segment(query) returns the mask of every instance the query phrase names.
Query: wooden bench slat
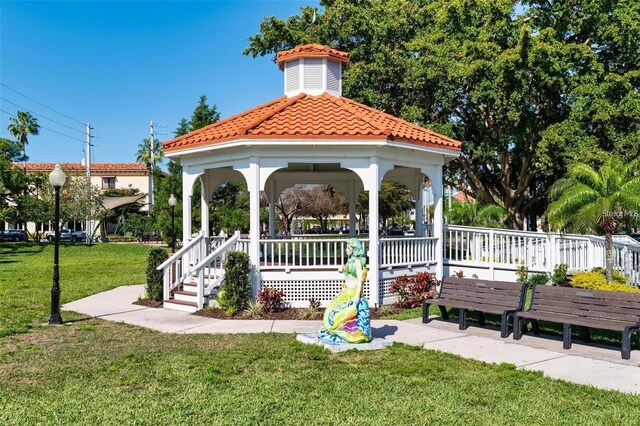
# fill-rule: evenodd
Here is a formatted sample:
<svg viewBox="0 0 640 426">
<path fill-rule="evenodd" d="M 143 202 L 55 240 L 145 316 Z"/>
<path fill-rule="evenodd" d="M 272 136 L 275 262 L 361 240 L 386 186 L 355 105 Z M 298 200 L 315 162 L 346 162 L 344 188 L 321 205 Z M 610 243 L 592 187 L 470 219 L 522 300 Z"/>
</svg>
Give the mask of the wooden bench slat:
<svg viewBox="0 0 640 426">
<path fill-rule="evenodd" d="M 504 304 L 509 305 L 519 305 L 520 299 L 521 298 L 505 297 L 496 294 L 493 298 L 490 294 L 477 295 L 473 294 L 456 293 L 454 294 L 450 293 L 446 293 L 448 294 L 443 294 L 439 297 L 446 298 L 452 300 L 461 300 L 466 301 L 470 300 L 483 301 L 490 301 L 494 303 Z"/>
<path fill-rule="evenodd" d="M 633 322 L 637 323 L 640 319 L 637 315 L 629 315 L 605 312 L 603 311 L 595 311 L 586 309 L 570 308 L 564 308 L 560 310 L 548 305 L 546 306 L 530 310 L 533 312 L 546 312 L 552 314 L 562 314 L 586 318 L 592 318 L 595 320 L 600 319 Z"/>
<path fill-rule="evenodd" d="M 565 300 L 549 300 L 542 304 L 539 299 L 533 302 L 532 309 L 538 309 L 539 306 L 554 306 L 558 311 L 562 311 L 567 308 L 577 308 L 590 311 L 633 316 L 640 321 L 640 310 L 638 309 L 622 307 L 612 307 L 604 305 L 586 303 L 582 303 L 582 301 L 576 301 L 575 303 Z"/>
<path fill-rule="evenodd" d="M 570 294 L 564 293 L 556 295 L 546 292 L 538 292 L 536 295 L 539 300 L 559 300 L 572 302 L 577 301 L 582 301 L 582 303 L 591 303 L 599 305 L 614 307 L 623 307 L 627 308 L 640 309 L 640 303 L 632 300 L 625 300 L 618 298 L 606 298 L 586 297 L 579 294 L 572 295 Z"/>
<path fill-rule="evenodd" d="M 462 302 L 458 300 L 451 300 L 431 299 L 426 302 L 427 304 L 439 306 L 447 306 L 457 308 L 463 308 L 468 310 L 477 311 L 487 312 L 497 314 L 502 314 L 506 310 L 504 306 L 495 305 L 487 304 L 481 304 L 469 302 Z M 515 309 L 516 307 L 512 308 Z"/>
<path fill-rule="evenodd" d="M 447 293 L 455 294 L 459 293 L 468 294 L 476 294 L 481 295 L 485 294 L 494 295 L 501 295 L 508 296 L 516 298 L 520 297 L 521 291 L 520 289 L 514 289 L 510 290 L 502 289 L 494 289 L 484 288 L 480 289 L 462 288 L 448 288 L 440 294 L 449 294 Z"/>
<path fill-rule="evenodd" d="M 550 293 L 556 295 L 556 296 L 564 294 L 573 295 L 577 292 L 585 295 L 584 297 L 589 297 L 597 299 L 626 300 L 634 302 L 640 302 L 640 293 L 613 292 L 609 291 L 580 289 L 569 287 L 548 286 L 540 285 L 535 288 L 540 293 Z"/>
<path fill-rule="evenodd" d="M 603 320 L 601 319 L 597 320 L 577 316 L 557 314 L 553 314 L 548 312 L 537 312 L 525 311 L 517 313 L 518 317 L 535 319 L 552 322 L 561 323 L 568 323 L 577 326 L 583 326 L 618 331 L 622 331 L 626 327 L 632 327 L 638 324 L 635 322 L 623 321 Z"/>
<path fill-rule="evenodd" d="M 488 287 L 500 289 L 509 289 L 518 284 L 517 283 L 501 281 L 492 281 L 488 280 L 472 279 L 452 277 L 445 277 L 442 282 L 456 285 L 460 286 L 479 287 Z"/>
<path fill-rule="evenodd" d="M 488 297 L 500 297 L 506 300 L 516 300 L 520 298 L 520 296 L 518 293 L 517 295 L 508 293 L 500 292 L 476 292 L 466 291 L 459 289 L 455 289 L 439 293 L 443 296 L 446 295 L 453 298 L 461 296 L 485 298 Z"/>
</svg>

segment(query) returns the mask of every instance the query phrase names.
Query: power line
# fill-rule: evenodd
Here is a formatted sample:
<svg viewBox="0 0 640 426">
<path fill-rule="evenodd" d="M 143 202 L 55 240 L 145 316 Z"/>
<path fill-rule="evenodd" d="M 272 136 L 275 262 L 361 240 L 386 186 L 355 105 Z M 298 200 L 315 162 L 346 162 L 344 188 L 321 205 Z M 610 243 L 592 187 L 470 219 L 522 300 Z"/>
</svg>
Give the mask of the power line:
<svg viewBox="0 0 640 426">
<path fill-rule="evenodd" d="M 17 104 L 4 98 L 0 97 L 0 99 L 15 106 L 35 115 L 43 118 L 59 125 L 75 131 L 80 133 L 85 134 L 85 132 L 77 129 L 56 121 L 45 116 L 41 114 L 37 113 Z"/>
<path fill-rule="evenodd" d="M 74 140 L 79 141 L 84 143 L 85 141 L 79 139 L 59 132 L 57 131 L 44 126 L 40 126 L 41 129 L 44 129 L 60 135 Z M 15 118 L 15 116 L 11 113 L 3 109 L 0 109 L 0 111 L 10 116 Z"/>
<path fill-rule="evenodd" d="M 26 98 L 48 109 L 69 119 L 79 123 L 83 125 L 87 124 L 70 116 L 69 116 L 58 111 L 43 104 L 12 88 L 3 83 L 0 83 L 0 85 Z"/>
</svg>

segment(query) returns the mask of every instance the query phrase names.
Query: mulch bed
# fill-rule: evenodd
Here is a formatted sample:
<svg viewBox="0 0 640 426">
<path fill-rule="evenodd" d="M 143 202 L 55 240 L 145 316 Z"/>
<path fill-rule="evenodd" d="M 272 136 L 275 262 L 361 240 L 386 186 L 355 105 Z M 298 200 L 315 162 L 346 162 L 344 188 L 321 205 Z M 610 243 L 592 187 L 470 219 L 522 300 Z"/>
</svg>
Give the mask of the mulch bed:
<svg viewBox="0 0 640 426">
<path fill-rule="evenodd" d="M 252 317 L 243 312 L 238 312 L 229 318 L 222 309 L 216 308 L 207 308 L 196 312 L 195 315 L 211 318 L 227 320 L 322 320 L 324 312 L 324 308 L 320 308 L 315 318 L 303 318 L 303 313 L 308 309 L 304 308 L 287 308 L 278 312 L 264 313 L 259 317 Z M 387 305 L 383 308 L 370 308 L 370 319 L 383 319 L 391 315 L 399 314 L 408 309 L 400 307 L 395 304 Z M 154 308 L 159 308 L 163 307 L 163 303 L 148 299 L 141 299 L 132 304 Z"/>
<path fill-rule="evenodd" d="M 307 310 L 304 308 L 287 308 L 280 312 L 264 313 L 259 317 L 253 317 L 248 315 L 243 312 L 239 312 L 228 318 L 223 309 L 216 308 L 208 308 L 196 312 L 195 315 L 217 319 L 230 320 L 322 320 L 324 312 L 324 308 L 318 309 L 318 314 L 314 319 L 300 317 Z M 370 313 L 371 319 L 380 319 L 400 313 L 406 310 L 394 304 L 381 308 L 371 308 Z"/>
<path fill-rule="evenodd" d="M 160 300 L 160 302 L 149 299 L 141 299 L 133 303 L 134 304 L 147 307 L 155 308 L 159 308 L 163 307 L 163 304 Z"/>
</svg>

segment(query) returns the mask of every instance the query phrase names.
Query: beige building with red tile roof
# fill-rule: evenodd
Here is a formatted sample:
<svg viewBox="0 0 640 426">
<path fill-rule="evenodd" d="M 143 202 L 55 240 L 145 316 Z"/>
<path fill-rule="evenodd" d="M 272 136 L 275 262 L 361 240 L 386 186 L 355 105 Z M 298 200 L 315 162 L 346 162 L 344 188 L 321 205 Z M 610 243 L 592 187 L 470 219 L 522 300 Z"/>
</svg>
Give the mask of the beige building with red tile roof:
<svg viewBox="0 0 640 426">
<path fill-rule="evenodd" d="M 284 96 L 164 143 L 164 152 L 167 157 L 180 163 L 183 168 L 183 239 L 186 253 L 198 238 L 209 237 L 208 203 L 212 191 L 219 185 L 228 181 L 246 182 L 250 195 L 250 236 L 243 246 L 255 267 L 254 294 L 263 285 L 280 288 L 287 292 L 299 293 L 296 300 L 306 300 L 300 286 L 311 285 L 309 279 L 330 293 L 343 281 L 333 264 L 314 264 L 312 270 L 322 270 L 322 274 L 303 274 L 311 265 L 280 264 L 276 266 L 265 264 L 269 251 L 269 239 L 275 239 L 275 203 L 282 191 L 296 184 L 329 184 L 343 192 L 349 203 L 350 232 L 355 236 L 356 228 L 355 204 L 360 191 L 369 191 L 369 230 L 379 229 L 378 196 L 382 180 L 393 180 L 404 184 L 410 189 L 416 202 L 416 236 L 421 258 L 420 267 L 432 270 L 442 278 L 442 166 L 460 155 L 460 142 L 342 96 L 342 72 L 348 61 L 348 54 L 326 46 L 311 44 L 277 53 L 277 61 L 284 74 Z M 373 306 L 381 304 L 387 293 L 391 269 L 381 267 L 390 263 L 385 251 L 378 248 L 384 245 L 377 232 L 370 232 L 366 242 L 370 267 L 366 291 Z M 435 203 L 433 238 L 426 237 L 422 210 L 422 192 L 427 178 L 431 182 Z M 202 203 L 200 237 L 193 237 L 191 230 L 190 199 L 194 196 L 201 197 Z M 267 240 L 261 239 L 259 191 L 264 191 L 269 201 L 269 230 Z M 193 194 L 194 183 L 198 180 L 202 183 L 200 194 Z M 172 297 L 173 285 L 166 287 L 165 299 Z M 203 264 L 199 254 L 191 254 L 199 258 L 188 260 L 193 264 Z M 436 257 L 426 262 L 426 246 L 432 247 L 427 255 Z M 197 307 L 201 307 L 204 300 L 198 295 Z M 175 289 L 182 285 L 175 281 Z"/>
<path fill-rule="evenodd" d="M 148 197 L 150 181 L 149 172 L 145 164 L 141 163 L 91 163 L 91 184 L 96 187 L 103 190 L 114 189 L 122 189 L 135 188 L 139 190 L 141 194 L 146 194 L 138 201 L 144 204 L 140 211 L 148 211 Z M 69 178 L 86 176 L 86 167 L 80 163 L 59 163 L 63 171 Z M 48 175 L 54 168 L 56 163 L 26 163 L 26 169 L 27 173 L 33 173 L 40 172 Z M 31 223 L 27 223 L 27 228 L 30 233 L 35 232 L 35 225 Z M 21 169 L 25 166 L 24 163 L 15 163 L 15 166 Z M 14 227 L 14 224 L 5 224 L 7 228 Z M 117 206 L 117 203 L 110 203 Z"/>
</svg>

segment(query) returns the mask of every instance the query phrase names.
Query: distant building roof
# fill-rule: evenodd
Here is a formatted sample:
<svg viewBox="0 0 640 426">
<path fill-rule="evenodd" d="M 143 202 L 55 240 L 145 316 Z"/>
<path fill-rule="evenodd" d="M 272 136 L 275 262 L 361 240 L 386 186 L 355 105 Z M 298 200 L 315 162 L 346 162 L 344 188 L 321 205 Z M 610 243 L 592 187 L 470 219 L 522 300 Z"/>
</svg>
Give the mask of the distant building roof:
<svg viewBox="0 0 640 426">
<path fill-rule="evenodd" d="M 125 173 L 129 174 L 133 173 L 142 174 L 148 174 L 147 166 L 143 163 L 91 163 L 91 170 L 92 174 L 113 173 Z M 26 168 L 27 172 L 51 172 L 54 168 L 56 163 L 32 163 L 26 162 Z M 62 170 L 66 172 L 77 173 L 86 173 L 86 168 L 80 163 L 59 163 Z M 23 163 L 19 162 L 13 165 L 22 169 Z"/>
</svg>

